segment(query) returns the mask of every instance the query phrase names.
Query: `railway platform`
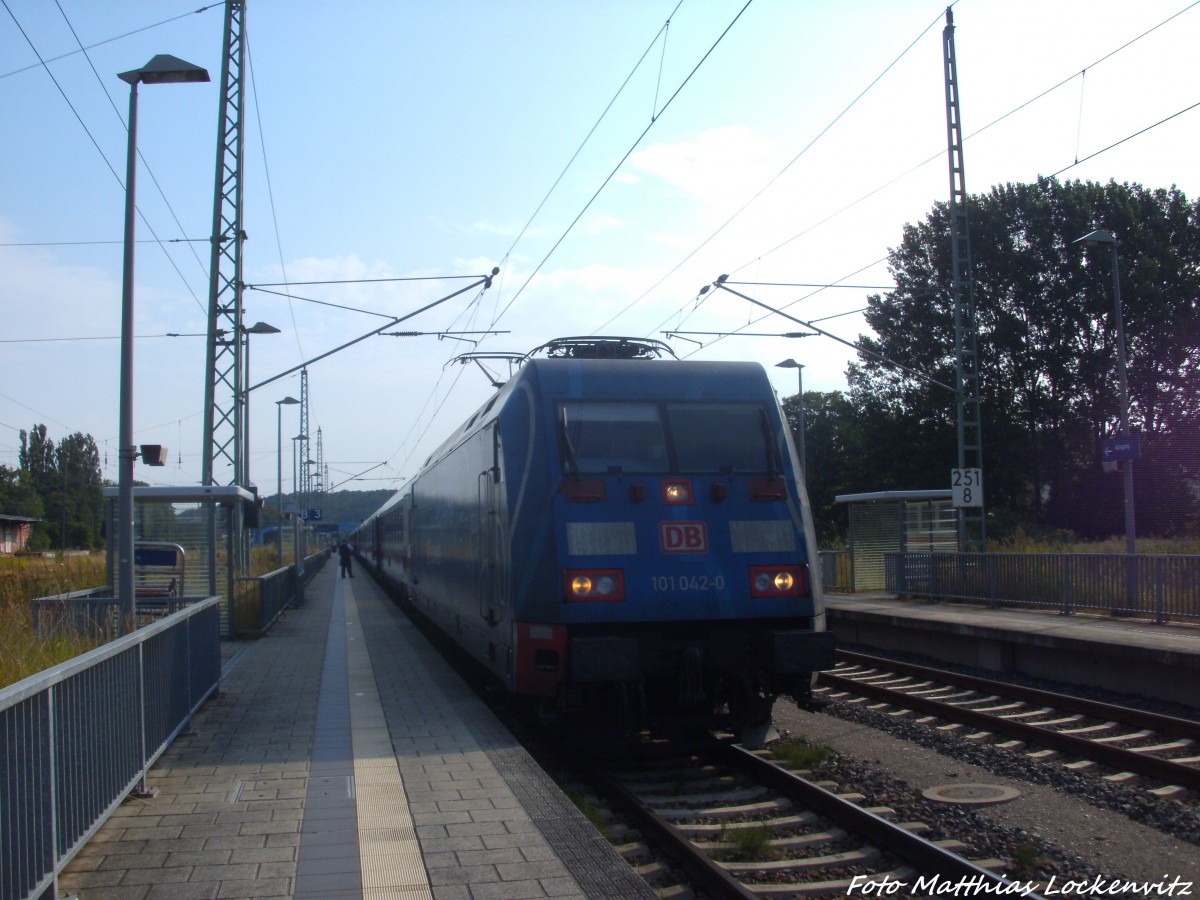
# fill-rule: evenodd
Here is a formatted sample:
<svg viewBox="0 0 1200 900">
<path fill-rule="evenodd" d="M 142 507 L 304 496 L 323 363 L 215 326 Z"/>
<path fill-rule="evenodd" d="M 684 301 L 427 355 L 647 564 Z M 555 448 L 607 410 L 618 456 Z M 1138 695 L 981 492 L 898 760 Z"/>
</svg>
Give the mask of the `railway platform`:
<svg viewBox="0 0 1200 900">
<path fill-rule="evenodd" d="M 1161 625 L 1139 618 L 1078 614 L 1064 615 L 1053 609 L 991 607 L 975 604 L 903 598 L 884 592 L 828 593 L 826 599 L 828 626 L 842 645 L 912 653 L 948 663 L 1106 689 L 1117 693 L 1138 695 L 1200 708 L 1200 622 L 1171 621 Z"/>
<path fill-rule="evenodd" d="M 286 613 L 262 640 L 226 646 L 221 688 L 150 771 L 150 796 L 127 799 L 72 862 L 59 879 L 59 893 L 87 900 L 102 898 L 446 898 L 653 898 L 652 892 L 366 574 L 339 579 L 335 566 L 326 566 L 307 587 L 305 604 Z"/>
</svg>

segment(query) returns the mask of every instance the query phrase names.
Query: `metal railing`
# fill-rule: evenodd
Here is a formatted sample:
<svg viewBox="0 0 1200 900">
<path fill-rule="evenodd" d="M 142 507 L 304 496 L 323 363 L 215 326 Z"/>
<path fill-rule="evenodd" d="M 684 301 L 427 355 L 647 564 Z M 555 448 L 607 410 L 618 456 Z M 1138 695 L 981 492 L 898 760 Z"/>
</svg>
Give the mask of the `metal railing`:
<svg viewBox="0 0 1200 900">
<path fill-rule="evenodd" d="M 286 609 L 299 601 L 299 579 L 297 569 L 294 565 L 288 565 L 263 576 L 237 579 L 234 606 L 234 625 L 236 638 L 262 637 Z"/>
<path fill-rule="evenodd" d="M 43 637 L 65 632 L 107 642 L 132 629 L 123 627 L 123 610 L 119 601 L 106 586 L 30 600 L 33 627 L 36 634 Z M 138 596 L 136 600 L 134 629 L 144 626 L 209 598 L 203 597 L 146 597 Z"/>
<path fill-rule="evenodd" d="M 148 769 L 218 686 L 221 666 L 219 596 L 202 600 L 96 649 L 0 691 L 0 899 L 38 897 L 53 889 L 59 873 L 130 792 L 144 783 Z"/>
<path fill-rule="evenodd" d="M 886 589 L 896 594 L 984 602 L 994 606 L 1024 606 L 1057 608 L 1064 614 L 1081 611 L 1153 618 L 1159 624 L 1173 618 L 1200 619 L 1200 555 L 1185 555 L 949 553 L 915 553 L 885 552 Z"/>
</svg>

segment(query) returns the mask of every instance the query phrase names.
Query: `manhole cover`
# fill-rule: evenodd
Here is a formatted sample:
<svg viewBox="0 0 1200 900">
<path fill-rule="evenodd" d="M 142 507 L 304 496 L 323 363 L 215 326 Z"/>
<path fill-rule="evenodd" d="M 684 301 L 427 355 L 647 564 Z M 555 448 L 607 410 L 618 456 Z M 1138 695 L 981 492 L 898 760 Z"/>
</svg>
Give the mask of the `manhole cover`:
<svg viewBox="0 0 1200 900">
<path fill-rule="evenodd" d="M 999 785 L 969 783 L 938 786 L 924 790 L 921 794 L 926 798 L 937 802 L 969 805 L 992 805 L 1010 801 L 1018 797 L 1019 793 L 1016 789 Z"/>
</svg>

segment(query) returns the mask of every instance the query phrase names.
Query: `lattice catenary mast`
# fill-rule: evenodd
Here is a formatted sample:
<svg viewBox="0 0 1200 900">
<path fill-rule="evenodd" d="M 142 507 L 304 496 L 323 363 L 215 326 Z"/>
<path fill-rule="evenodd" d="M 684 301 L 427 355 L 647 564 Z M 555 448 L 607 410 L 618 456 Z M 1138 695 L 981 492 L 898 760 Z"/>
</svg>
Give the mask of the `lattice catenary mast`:
<svg viewBox="0 0 1200 900">
<path fill-rule="evenodd" d="M 950 205 L 950 234 L 952 263 L 951 284 L 954 306 L 955 328 L 958 470 L 978 469 L 982 477 L 983 468 L 980 389 L 977 344 L 978 333 L 971 266 L 968 209 L 963 158 L 961 118 L 954 40 L 953 11 L 947 7 L 943 41 L 951 198 Z M 981 505 L 961 507 L 959 519 L 959 543 L 962 550 L 986 551 L 986 528 L 981 483 L 978 495 Z"/>
<path fill-rule="evenodd" d="M 245 236 L 242 225 L 243 113 L 242 79 L 245 57 L 244 30 L 245 0 L 226 0 L 219 128 L 211 250 L 202 471 L 202 484 L 245 485 L 245 463 L 242 452 L 244 375 L 241 350 L 242 328 L 242 246 Z"/>
</svg>

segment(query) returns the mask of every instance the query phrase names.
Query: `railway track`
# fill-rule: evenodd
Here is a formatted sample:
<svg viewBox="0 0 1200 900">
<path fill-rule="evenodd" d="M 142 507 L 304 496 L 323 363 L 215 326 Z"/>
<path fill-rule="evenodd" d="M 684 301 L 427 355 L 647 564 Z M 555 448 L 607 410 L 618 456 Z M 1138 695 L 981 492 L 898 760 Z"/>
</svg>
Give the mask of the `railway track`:
<svg viewBox="0 0 1200 900">
<path fill-rule="evenodd" d="M 920 834 L 927 829 L 922 823 L 895 823 L 888 808 L 864 808 L 858 795 L 839 795 L 832 786 L 815 783 L 759 754 L 730 743 L 716 742 L 683 754 L 623 763 L 619 770 L 593 771 L 591 780 L 641 832 L 646 842 L 667 855 L 693 888 L 712 898 L 774 898 L 842 895 L 888 884 L 924 885 L 932 891 L 938 884 L 978 884 L 997 892 L 1012 883 L 996 872 L 1006 864 L 1000 859 L 973 861 L 965 857 L 970 848 L 956 841 L 931 841 Z M 617 848 L 633 861 L 647 848 L 637 842 Z M 657 863 L 650 862 L 642 874 L 652 880 Z M 660 896 L 671 896 L 670 890 L 660 889 Z"/>
<path fill-rule="evenodd" d="M 1196 746 L 1200 738 L 1200 722 L 856 653 L 839 650 L 837 669 L 821 674 L 819 697 L 844 700 L 849 694 L 889 705 L 893 715 L 918 713 L 945 731 L 966 726 L 976 730 L 965 735 L 968 740 L 996 740 L 1009 749 L 1022 750 L 1043 761 L 1066 755 L 1065 765 L 1077 771 L 1103 766 L 1113 771 L 1105 777 L 1112 782 L 1131 782 L 1142 776 L 1160 784 L 1154 791 L 1158 796 L 1179 796 L 1186 790 L 1200 791 L 1200 759 Z"/>
</svg>

